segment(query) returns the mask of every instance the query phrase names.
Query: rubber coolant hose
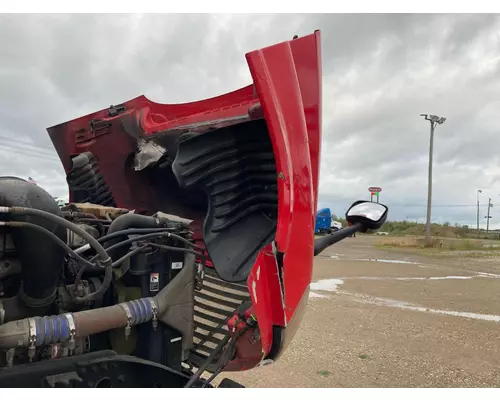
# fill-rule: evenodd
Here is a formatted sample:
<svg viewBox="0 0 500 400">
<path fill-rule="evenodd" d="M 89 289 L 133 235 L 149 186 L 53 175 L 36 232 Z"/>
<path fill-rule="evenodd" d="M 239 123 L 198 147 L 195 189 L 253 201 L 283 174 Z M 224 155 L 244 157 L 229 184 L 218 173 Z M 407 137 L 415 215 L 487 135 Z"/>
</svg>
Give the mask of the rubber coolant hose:
<svg viewBox="0 0 500 400">
<path fill-rule="evenodd" d="M 36 209 L 21 207 L 0 207 L 0 213 L 4 213 L 18 215 L 25 215 L 36 216 L 47 219 L 58 224 L 75 233 L 87 241 L 90 245 L 98 253 L 100 260 L 104 266 L 111 264 L 111 260 L 108 254 L 101 244 L 91 235 L 87 232 L 80 228 L 78 226 L 62 217 L 40 210 Z"/>
</svg>

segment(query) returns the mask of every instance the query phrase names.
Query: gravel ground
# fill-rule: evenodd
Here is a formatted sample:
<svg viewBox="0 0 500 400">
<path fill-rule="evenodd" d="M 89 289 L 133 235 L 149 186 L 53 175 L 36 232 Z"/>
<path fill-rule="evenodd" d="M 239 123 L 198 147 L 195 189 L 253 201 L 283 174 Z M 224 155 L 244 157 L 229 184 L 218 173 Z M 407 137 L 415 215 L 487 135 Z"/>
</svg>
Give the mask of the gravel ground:
<svg viewBox="0 0 500 400">
<path fill-rule="evenodd" d="M 500 387 L 500 260 L 464 258 L 437 259 L 412 254 L 383 251 L 373 247 L 378 238 L 358 236 L 343 241 L 316 258 L 308 310 L 296 336 L 284 355 L 275 364 L 240 373 L 229 373 L 224 375 L 249 387 Z"/>
</svg>

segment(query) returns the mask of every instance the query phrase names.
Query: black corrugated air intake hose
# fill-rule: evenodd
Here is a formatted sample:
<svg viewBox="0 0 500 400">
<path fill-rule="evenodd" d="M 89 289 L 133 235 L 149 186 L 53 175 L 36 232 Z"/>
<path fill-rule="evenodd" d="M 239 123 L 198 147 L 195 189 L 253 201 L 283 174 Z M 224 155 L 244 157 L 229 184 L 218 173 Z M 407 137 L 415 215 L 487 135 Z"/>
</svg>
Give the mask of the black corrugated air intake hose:
<svg viewBox="0 0 500 400">
<path fill-rule="evenodd" d="M 29 229 L 11 229 L 12 238 L 22 269 L 22 284 L 17 298 L 4 299 L 4 304 L 6 311 L 10 311 L 16 314 L 28 314 L 37 315 L 49 307 L 56 295 L 56 286 L 64 264 L 65 251 L 57 244 L 40 231 Z M 50 194 L 38 186 L 16 177 L 0 177 L 0 206 L 32 208 L 45 211 L 58 216 L 62 215 L 60 208 Z M 54 222 L 37 216 L 17 215 L 8 215 L 9 221 L 20 221 L 33 223 L 43 227 L 53 233 L 65 243 L 67 235 L 65 228 Z M 14 317 L 24 317 L 25 315 L 17 315 Z"/>
<path fill-rule="evenodd" d="M 111 223 L 107 233 L 108 236 L 116 232 L 125 230 L 129 228 L 160 228 L 160 221 L 155 217 L 136 214 L 126 214 L 118 217 Z M 121 247 L 109 251 L 110 257 L 115 260 L 123 256 L 129 250 L 125 247 Z M 104 246 L 105 248 L 109 248 L 127 238 L 127 235 L 124 235 L 108 241 Z"/>
</svg>

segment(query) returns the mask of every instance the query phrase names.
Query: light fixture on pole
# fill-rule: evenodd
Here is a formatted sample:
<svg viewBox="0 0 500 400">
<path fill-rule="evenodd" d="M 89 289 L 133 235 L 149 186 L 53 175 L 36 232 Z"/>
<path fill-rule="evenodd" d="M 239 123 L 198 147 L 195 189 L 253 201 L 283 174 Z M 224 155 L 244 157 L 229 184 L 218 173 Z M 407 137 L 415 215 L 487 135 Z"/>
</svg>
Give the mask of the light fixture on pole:
<svg viewBox="0 0 500 400">
<path fill-rule="evenodd" d="M 430 129 L 430 136 L 429 157 L 428 180 L 428 197 L 427 210 L 426 233 L 426 243 L 430 245 L 430 236 L 431 214 L 432 190 L 432 174 L 433 152 L 433 148 L 434 132 L 436 124 L 443 124 L 446 120 L 446 118 L 434 115 L 424 114 L 420 114 L 420 116 L 425 117 L 425 121 L 426 120 L 430 121 L 431 128 Z"/>
</svg>

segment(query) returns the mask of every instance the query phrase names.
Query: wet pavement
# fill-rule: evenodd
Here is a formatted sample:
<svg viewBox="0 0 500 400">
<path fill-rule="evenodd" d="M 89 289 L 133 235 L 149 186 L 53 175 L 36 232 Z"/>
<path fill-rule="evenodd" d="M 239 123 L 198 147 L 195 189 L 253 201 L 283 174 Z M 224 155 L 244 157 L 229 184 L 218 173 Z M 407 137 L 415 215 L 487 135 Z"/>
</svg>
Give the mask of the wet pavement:
<svg viewBox="0 0 500 400">
<path fill-rule="evenodd" d="M 500 387 L 500 259 L 448 258 L 435 258 L 401 252 L 379 250 L 375 245 L 379 238 L 360 236 L 347 239 L 316 257 L 308 309 L 302 324 L 293 342 L 279 361 L 272 365 L 241 373 L 232 373 L 225 376 L 252 387 Z"/>
</svg>

